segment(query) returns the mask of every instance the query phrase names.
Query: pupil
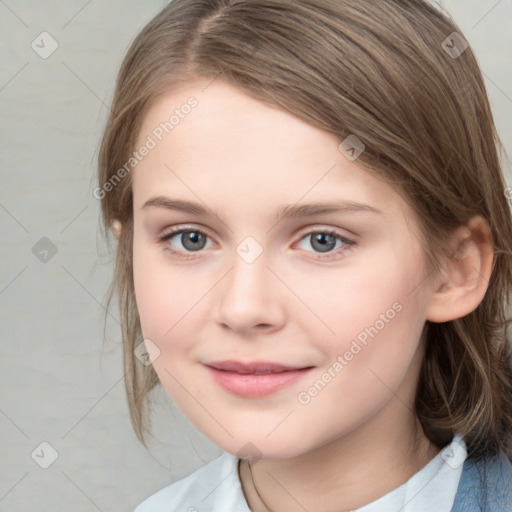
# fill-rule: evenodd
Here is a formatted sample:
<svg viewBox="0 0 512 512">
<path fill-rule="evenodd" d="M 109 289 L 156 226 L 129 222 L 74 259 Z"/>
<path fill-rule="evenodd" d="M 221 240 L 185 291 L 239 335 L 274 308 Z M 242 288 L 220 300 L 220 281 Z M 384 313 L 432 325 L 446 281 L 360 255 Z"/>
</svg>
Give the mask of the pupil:
<svg viewBox="0 0 512 512">
<path fill-rule="evenodd" d="M 320 244 L 317 248 L 320 252 L 326 252 L 333 249 L 334 248 L 336 244 L 336 240 L 329 234 L 317 233 L 314 238 L 314 242 L 316 242 Z M 330 242 L 326 239 L 330 237 L 334 239 Z"/>
<path fill-rule="evenodd" d="M 197 248 L 202 248 L 201 244 L 201 240 L 202 236 L 201 234 L 197 232 L 190 231 L 183 234 L 182 242 L 185 247 L 190 250 L 199 249 Z"/>
</svg>

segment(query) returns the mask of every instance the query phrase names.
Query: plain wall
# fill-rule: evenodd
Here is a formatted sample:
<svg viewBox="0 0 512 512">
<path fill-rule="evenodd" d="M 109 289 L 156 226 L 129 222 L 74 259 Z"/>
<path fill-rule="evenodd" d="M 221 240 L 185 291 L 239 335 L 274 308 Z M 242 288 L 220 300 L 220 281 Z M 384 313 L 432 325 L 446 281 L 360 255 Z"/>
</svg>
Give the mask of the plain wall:
<svg viewBox="0 0 512 512">
<path fill-rule="evenodd" d="M 0 387 L 0 512 L 57 512 L 132 511 L 141 500 L 219 455 L 221 451 L 194 428 L 160 388 L 155 394 L 154 431 L 149 452 L 139 444 L 131 428 L 124 389 L 118 313 L 114 304 L 107 322 L 106 344 L 103 340 L 103 309 L 113 267 L 113 256 L 108 254 L 98 231 L 99 201 L 93 196 L 98 148 L 119 65 L 132 38 L 167 2 L 160 0 L 25 1 L 7 0 L 0 2 L 0 174 L 0 324 L 1 328 Z M 485 76 L 498 130 L 507 150 L 512 156 L 512 5 L 511 1 L 455 0 L 444 2 L 475 52 Z M 53 39 L 59 46 L 49 57 L 41 58 L 52 49 Z M 512 171 L 510 163 L 506 164 L 509 182 Z"/>
</svg>

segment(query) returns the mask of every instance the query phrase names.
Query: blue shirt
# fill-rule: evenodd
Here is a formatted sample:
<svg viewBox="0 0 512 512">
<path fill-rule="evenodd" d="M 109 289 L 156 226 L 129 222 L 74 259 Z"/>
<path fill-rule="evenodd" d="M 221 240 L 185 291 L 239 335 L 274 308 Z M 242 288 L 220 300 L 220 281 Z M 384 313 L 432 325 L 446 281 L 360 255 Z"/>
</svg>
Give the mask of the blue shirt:
<svg viewBox="0 0 512 512">
<path fill-rule="evenodd" d="M 477 461 L 470 458 L 466 460 L 452 510 L 452 512 L 512 512 L 512 465 L 505 453 L 501 452 L 498 456 L 490 457 Z"/>
</svg>

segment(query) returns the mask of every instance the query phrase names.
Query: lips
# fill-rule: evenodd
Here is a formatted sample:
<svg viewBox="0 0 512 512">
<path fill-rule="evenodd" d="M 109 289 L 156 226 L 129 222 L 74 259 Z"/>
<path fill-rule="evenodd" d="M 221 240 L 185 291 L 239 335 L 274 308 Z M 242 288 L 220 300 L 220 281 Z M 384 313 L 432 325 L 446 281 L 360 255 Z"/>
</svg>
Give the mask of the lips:
<svg viewBox="0 0 512 512">
<path fill-rule="evenodd" d="M 234 372 L 241 374 L 250 374 L 261 375 L 279 373 L 286 371 L 292 371 L 304 369 L 306 367 L 295 367 L 269 362 L 258 362 L 246 363 L 231 360 L 227 361 L 222 361 L 209 363 L 206 365 L 219 370 Z"/>
<path fill-rule="evenodd" d="M 213 381 L 226 391 L 237 396 L 247 398 L 260 398 L 275 393 L 283 388 L 291 386 L 296 383 L 312 370 L 313 367 L 306 367 L 283 365 L 278 363 L 268 362 L 255 362 L 245 363 L 229 360 L 231 361 L 219 361 L 208 363 L 206 366 L 213 379 Z"/>
</svg>

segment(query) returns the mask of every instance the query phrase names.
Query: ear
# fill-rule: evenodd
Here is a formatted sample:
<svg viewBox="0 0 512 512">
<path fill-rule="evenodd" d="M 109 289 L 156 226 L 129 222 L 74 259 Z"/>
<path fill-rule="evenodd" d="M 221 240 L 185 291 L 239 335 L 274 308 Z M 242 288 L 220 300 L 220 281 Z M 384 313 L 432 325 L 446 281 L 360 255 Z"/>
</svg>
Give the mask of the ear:
<svg viewBox="0 0 512 512">
<path fill-rule="evenodd" d="M 112 223 L 112 230 L 118 241 L 121 234 L 121 222 L 117 220 L 114 220 Z"/>
<path fill-rule="evenodd" d="M 452 236 L 451 246 L 453 250 L 451 256 L 446 258 L 444 268 L 434 282 L 434 288 L 428 304 L 426 319 L 432 322 L 444 322 L 460 318 L 475 310 L 482 300 L 487 290 L 491 274 L 494 255 L 491 232 L 487 223 L 480 215 L 472 218 L 468 224 L 457 229 Z"/>
</svg>

